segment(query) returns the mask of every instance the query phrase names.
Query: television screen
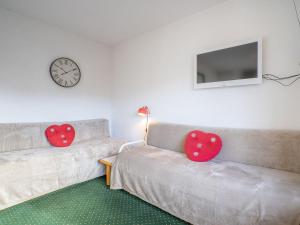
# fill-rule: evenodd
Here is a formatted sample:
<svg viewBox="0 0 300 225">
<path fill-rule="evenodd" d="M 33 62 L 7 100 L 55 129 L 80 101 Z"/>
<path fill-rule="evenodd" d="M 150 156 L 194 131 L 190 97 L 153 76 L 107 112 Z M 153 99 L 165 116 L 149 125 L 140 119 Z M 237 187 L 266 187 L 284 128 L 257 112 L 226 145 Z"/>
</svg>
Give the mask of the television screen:
<svg viewBox="0 0 300 225">
<path fill-rule="evenodd" d="M 251 79 L 252 81 L 259 78 L 258 54 L 259 48 L 259 42 L 253 42 L 237 46 L 206 52 L 201 54 L 197 54 L 196 59 L 196 84 L 198 85 L 217 82 L 222 82 L 223 86 L 229 85 L 230 86 L 234 85 L 234 82 L 231 85 L 230 81 L 236 81 L 236 85 L 243 84 L 239 81 L 244 80 Z"/>
</svg>

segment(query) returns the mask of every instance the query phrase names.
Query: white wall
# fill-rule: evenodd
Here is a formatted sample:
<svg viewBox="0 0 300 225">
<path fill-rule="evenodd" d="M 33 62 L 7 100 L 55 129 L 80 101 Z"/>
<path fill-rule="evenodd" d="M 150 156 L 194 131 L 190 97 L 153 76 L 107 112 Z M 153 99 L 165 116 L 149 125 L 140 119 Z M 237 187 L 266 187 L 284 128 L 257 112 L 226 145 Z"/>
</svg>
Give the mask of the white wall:
<svg viewBox="0 0 300 225">
<path fill-rule="evenodd" d="M 1 9 L 0 12 L 0 122 L 33 121 L 58 121 L 97 118 L 106 118 L 110 119 L 111 111 L 111 56 L 111 49 L 96 43 L 63 31 L 57 28 L 41 22 L 17 15 L 8 11 Z M 78 85 L 73 88 L 63 88 L 55 84 L 51 79 L 49 72 L 49 68 L 51 61 L 58 57 L 68 57 L 76 61 L 81 69 L 82 75 L 81 80 Z"/>
<path fill-rule="evenodd" d="M 263 72 L 284 75 L 299 73 L 300 69 L 300 31 L 291 0 L 232 0 L 223 4 L 199 13 L 188 18 L 134 38 L 116 47 L 114 51 L 113 117 L 113 136 L 133 139 L 142 137 L 142 120 L 136 115 L 136 111 L 139 106 L 146 105 L 150 106 L 152 119 L 160 121 L 209 126 L 250 128 L 285 129 L 300 129 L 300 81 L 290 87 L 282 87 L 272 82 L 265 82 L 261 85 L 214 89 L 198 90 L 192 90 L 193 62 L 193 51 L 199 50 L 217 46 L 232 42 L 258 37 L 263 37 Z"/>
</svg>

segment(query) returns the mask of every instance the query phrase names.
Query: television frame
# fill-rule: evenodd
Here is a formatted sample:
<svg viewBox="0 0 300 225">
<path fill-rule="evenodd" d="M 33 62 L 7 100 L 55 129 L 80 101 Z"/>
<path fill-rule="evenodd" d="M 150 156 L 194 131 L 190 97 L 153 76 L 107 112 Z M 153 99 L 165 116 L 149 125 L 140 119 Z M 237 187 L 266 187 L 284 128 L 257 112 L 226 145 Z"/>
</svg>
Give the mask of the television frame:
<svg viewBox="0 0 300 225">
<path fill-rule="evenodd" d="M 204 50 L 198 52 L 194 54 L 194 66 L 193 83 L 194 89 L 215 88 L 222 87 L 226 87 L 239 86 L 248 85 L 261 84 L 262 82 L 262 41 L 261 37 L 256 39 L 252 39 L 243 41 L 236 42 L 229 44 L 217 47 Z M 235 47 L 247 44 L 253 43 L 257 41 L 257 73 L 258 73 L 256 78 L 241 79 L 235 80 L 221 81 L 205 83 L 197 83 L 197 56 L 201 54 L 207 53 L 215 51 L 222 50 L 233 47 Z"/>
</svg>

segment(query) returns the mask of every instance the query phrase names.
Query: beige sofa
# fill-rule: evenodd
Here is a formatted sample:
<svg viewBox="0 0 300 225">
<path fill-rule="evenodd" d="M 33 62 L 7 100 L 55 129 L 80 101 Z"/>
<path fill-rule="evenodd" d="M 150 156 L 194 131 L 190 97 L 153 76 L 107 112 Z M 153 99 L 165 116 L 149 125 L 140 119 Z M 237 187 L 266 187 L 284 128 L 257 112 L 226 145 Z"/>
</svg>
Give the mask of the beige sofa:
<svg viewBox="0 0 300 225">
<path fill-rule="evenodd" d="M 50 146 L 45 137 L 45 130 L 51 123 L 30 123 L 0 124 L 0 209 L 2 209 L 73 184 L 92 179 L 104 174 L 104 167 L 98 164 L 97 160 L 103 158 L 116 154 L 121 146 L 124 142 L 110 138 L 108 121 L 104 119 L 98 119 L 94 120 L 74 121 L 68 123 L 72 124 L 76 131 L 76 136 L 72 145 L 64 148 L 58 148 Z M 57 123 L 62 125 L 62 122 Z"/>
<path fill-rule="evenodd" d="M 138 145 L 129 147 L 119 154 L 112 169 L 111 184 L 112 189 L 123 189 L 160 208 L 192 224 L 207 225 L 219 225 L 223 224 L 230 225 L 300 225 L 300 131 L 276 131 L 196 127 L 181 125 L 156 123 L 149 126 L 148 145 L 144 146 Z M 219 134 L 223 140 L 223 149 L 216 159 L 204 163 L 189 161 L 183 151 L 183 141 L 186 134 L 193 129 L 199 129 Z"/>
</svg>

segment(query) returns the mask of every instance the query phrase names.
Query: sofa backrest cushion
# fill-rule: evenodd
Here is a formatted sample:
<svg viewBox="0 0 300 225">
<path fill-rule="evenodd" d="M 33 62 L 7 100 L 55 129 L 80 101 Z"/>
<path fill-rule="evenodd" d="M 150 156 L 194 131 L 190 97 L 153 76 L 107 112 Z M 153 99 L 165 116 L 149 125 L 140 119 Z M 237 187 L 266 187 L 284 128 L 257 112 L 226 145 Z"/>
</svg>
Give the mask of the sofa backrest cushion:
<svg viewBox="0 0 300 225">
<path fill-rule="evenodd" d="M 221 128 L 213 128 L 161 123 L 153 123 L 149 125 L 148 144 L 153 146 L 180 152 L 183 152 L 183 146 L 185 137 L 188 132 L 197 129 L 207 132 L 217 133 L 222 138 L 223 144 L 222 150 L 216 158 L 216 159 L 225 160 L 248 164 L 256 166 L 260 166 L 300 173 L 300 131 L 284 130 L 265 130 L 243 129 Z"/>
<path fill-rule="evenodd" d="M 67 122 L 44 122 L 42 123 L 20 123 L 0 124 L 0 152 L 14 151 L 19 150 L 44 147 L 50 146 L 45 135 L 45 131 L 49 125 L 56 124 L 63 124 Z M 94 120 L 66 121 L 70 124 L 75 128 L 76 134 L 73 144 L 83 141 L 96 138 L 106 138 L 110 136 L 109 131 L 108 120 L 104 119 L 92 119 Z"/>
</svg>

